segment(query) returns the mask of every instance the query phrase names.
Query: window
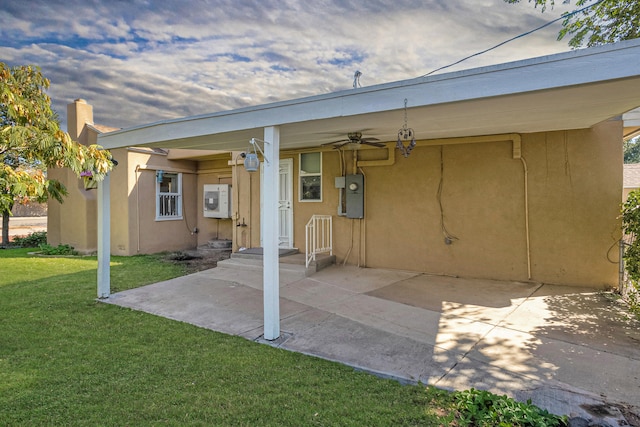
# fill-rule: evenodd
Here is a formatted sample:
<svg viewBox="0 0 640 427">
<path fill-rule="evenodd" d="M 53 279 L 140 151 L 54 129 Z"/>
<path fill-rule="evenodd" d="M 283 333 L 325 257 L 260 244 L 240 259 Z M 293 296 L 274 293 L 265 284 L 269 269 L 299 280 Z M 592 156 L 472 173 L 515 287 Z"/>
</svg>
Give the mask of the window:
<svg viewBox="0 0 640 427">
<path fill-rule="evenodd" d="M 182 174 L 170 173 L 158 173 L 156 181 L 156 220 L 171 220 L 182 219 Z"/>
<path fill-rule="evenodd" d="M 312 153 L 301 153 L 299 161 L 300 169 L 299 174 L 300 178 L 299 193 L 299 201 L 322 201 L 322 157 L 320 152 L 314 152 Z"/>
</svg>

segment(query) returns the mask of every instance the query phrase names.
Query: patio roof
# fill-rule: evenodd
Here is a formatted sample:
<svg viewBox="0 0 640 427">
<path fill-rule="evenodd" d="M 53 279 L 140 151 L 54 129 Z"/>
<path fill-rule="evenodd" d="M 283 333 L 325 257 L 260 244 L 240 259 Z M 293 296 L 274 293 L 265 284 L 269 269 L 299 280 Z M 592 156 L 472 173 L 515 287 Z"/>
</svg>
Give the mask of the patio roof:
<svg viewBox="0 0 640 427">
<path fill-rule="evenodd" d="M 525 133 L 554 130 L 586 128 L 625 113 L 640 106 L 640 39 L 487 67 L 424 77 L 298 99 L 152 123 L 99 135 L 99 143 L 108 149 L 136 145 L 150 145 L 155 147 L 219 150 L 245 150 L 251 137 L 262 138 L 264 127 L 278 126 L 280 130 L 280 149 L 311 147 L 345 137 L 348 132 L 362 131 L 365 137 L 376 137 L 383 141 L 394 141 L 404 121 L 404 98 L 408 100 L 408 121 L 419 139 L 428 139 L 510 133 Z"/>
</svg>

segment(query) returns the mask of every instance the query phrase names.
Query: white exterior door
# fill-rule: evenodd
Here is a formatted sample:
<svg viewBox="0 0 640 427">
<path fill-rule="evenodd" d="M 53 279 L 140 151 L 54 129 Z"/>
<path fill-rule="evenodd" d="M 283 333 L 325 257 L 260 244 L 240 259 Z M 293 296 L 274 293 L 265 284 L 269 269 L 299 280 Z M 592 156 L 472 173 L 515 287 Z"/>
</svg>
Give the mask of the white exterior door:
<svg viewBox="0 0 640 427">
<path fill-rule="evenodd" d="M 293 159 L 280 159 L 279 178 L 279 192 L 278 201 L 279 215 L 278 219 L 279 227 L 279 247 L 284 248 L 293 248 Z M 263 199 L 262 195 L 264 195 L 262 175 L 261 176 L 261 213 L 262 211 Z M 262 247 L 263 235 L 261 228 L 261 245 Z"/>
<path fill-rule="evenodd" d="M 293 248 L 293 159 L 280 159 L 279 182 L 279 247 L 284 248 Z"/>
</svg>

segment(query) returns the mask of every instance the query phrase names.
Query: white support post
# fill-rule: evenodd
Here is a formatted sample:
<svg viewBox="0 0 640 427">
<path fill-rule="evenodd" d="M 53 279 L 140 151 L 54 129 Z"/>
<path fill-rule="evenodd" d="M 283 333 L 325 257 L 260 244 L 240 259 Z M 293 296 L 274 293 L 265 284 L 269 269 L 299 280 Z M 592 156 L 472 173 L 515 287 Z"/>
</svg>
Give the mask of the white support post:
<svg viewBox="0 0 640 427">
<path fill-rule="evenodd" d="M 98 182 L 97 197 L 97 256 L 98 260 L 97 277 L 97 294 L 98 298 L 108 298 L 110 294 L 110 174 L 107 174 L 102 182 Z"/>
<path fill-rule="evenodd" d="M 279 285 L 279 258 L 278 235 L 278 199 L 279 177 L 279 128 L 273 126 L 264 128 L 264 140 L 268 143 L 264 143 L 264 155 L 266 159 L 264 163 L 264 203 L 261 228 L 263 232 L 263 291 L 264 303 L 264 339 L 269 340 L 276 340 L 280 335 Z"/>
</svg>

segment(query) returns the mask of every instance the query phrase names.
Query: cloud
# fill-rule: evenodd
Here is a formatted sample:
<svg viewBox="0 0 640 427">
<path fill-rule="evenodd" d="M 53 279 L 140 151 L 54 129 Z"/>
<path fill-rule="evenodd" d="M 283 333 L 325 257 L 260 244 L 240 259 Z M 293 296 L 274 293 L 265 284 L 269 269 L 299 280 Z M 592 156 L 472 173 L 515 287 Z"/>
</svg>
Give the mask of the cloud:
<svg viewBox="0 0 640 427">
<path fill-rule="evenodd" d="M 62 121 L 66 121 L 66 104 L 81 97 L 94 105 L 95 122 L 118 127 L 126 127 L 188 115 L 194 115 L 351 88 L 355 70 L 363 72 L 360 82 L 363 86 L 416 77 L 501 42 L 558 16 L 562 9 L 542 13 L 527 4 L 509 5 L 500 0 L 373 0 L 365 2 L 342 0 L 320 0 L 312 3 L 299 0 L 184 0 L 88 2 L 84 0 L 30 0 L 28 8 L 21 0 L 4 0 L 0 18 L 0 58 L 11 65 L 37 64 L 51 81 L 50 95 Z M 549 54 L 569 49 L 565 42 L 556 42 L 557 26 L 523 38 L 451 69 L 460 69 Z"/>
</svg>

